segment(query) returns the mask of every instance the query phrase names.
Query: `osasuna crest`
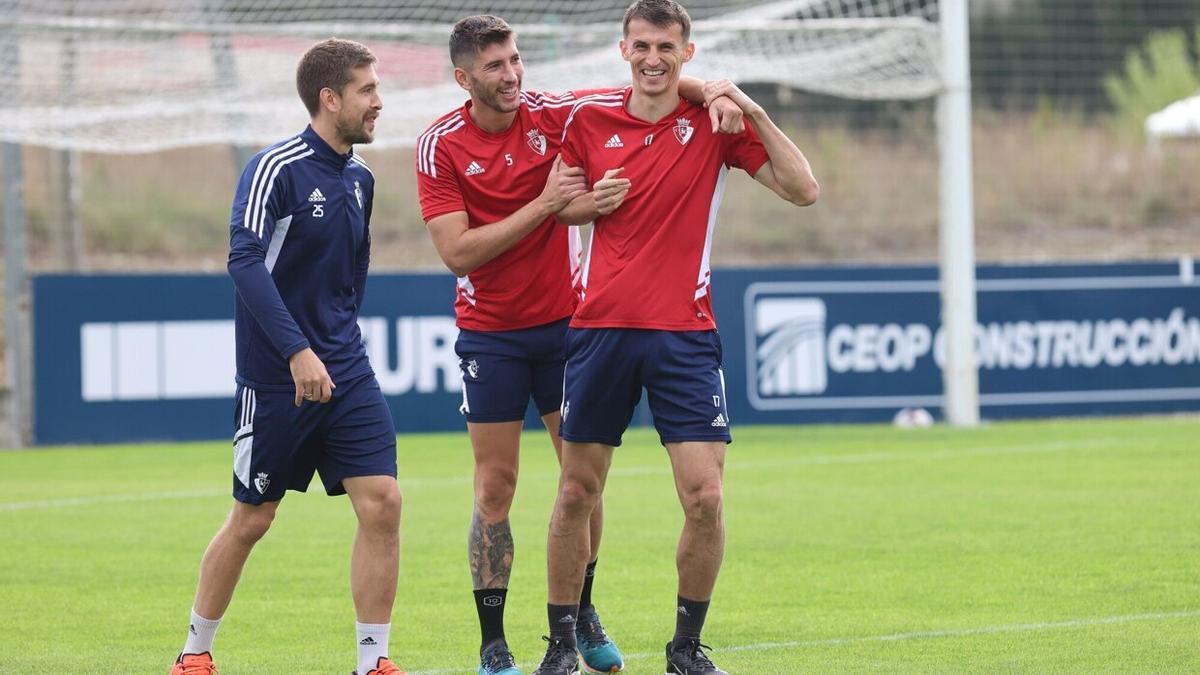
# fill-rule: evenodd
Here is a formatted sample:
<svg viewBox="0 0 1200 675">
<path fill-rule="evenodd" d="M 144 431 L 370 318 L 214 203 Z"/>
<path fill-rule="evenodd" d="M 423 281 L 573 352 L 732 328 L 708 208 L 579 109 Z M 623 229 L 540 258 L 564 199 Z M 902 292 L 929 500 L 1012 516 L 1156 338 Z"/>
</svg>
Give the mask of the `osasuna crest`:
<svg viewBox="0 0 1200 675">
<path fill-rule="evenodd" d="M 354 183 L 355 189 L 355 195 L 360 209 L 364 208 L 363 207 L 363 192 L 360 185 L 360 183 L 357 179 Z"/>
<path fill-rule="evenodd" d="M 270 483 L 270 480 L 267 473 L 259 472 L 255 478 L 254 483 L 260 494 L 264 494 Z"/>
<path fill-rule="evenodd" d="M 547 148 L 547 141 L 545 136 L 538 129 L 534 128 L 527 133 L 527 143 L 532 149 L 540 155 L 545 155 Z"/>
<path fill-rule="evenodd" d="M 681 145 L 686 145 L 690 140 L 693 134 L 694 130 L 689 119 L 683 118 L 678 118 L 676 124 L 673 128 L 674 135 Z"/>
</svg>

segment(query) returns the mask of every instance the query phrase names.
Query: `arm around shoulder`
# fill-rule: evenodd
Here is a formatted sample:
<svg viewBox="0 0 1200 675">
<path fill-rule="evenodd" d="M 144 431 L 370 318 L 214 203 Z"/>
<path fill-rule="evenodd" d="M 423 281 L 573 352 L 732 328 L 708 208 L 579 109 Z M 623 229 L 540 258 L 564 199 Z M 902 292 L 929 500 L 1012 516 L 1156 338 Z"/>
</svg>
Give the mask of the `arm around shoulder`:
<svg viewBox="0 0 1200 675">
<path fill-rule="evenodd" d="M 709 101 L 721 96 L 727 96 L 742 109 L 746 120 L 758 135 L 768 156 L 768 160 L 754 173 L 754 178 L 787 201 L 799 206 L 807 206 L 815 203 L 820 193 L 820 187 L 813 174 L 808 160 L 792 140 L 778 128 L 763 109 L 730 80 L 718 80 L 705 83 L 705 94 Z"/>
<path fill-rule="evenodd" d="M 793 141 L 784 134 L 760 107 L 746 116 L 762 140 L 770 160 L 761 166 L 754 176 L 755 180 L 767 187 L 785 200 L 799 206 L 809 206 L 816 202 L 820 194 L 820 188 L 807 159 Z"/>
</svg>

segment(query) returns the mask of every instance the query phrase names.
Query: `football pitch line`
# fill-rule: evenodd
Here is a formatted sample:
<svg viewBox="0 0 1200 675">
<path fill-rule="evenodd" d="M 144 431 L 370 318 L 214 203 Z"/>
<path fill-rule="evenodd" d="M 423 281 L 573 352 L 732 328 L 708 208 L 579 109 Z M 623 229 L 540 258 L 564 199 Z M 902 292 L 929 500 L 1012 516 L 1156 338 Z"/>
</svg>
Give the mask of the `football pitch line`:
<svg viewBox="0 0 1200 675">
<path fill-rule="evenodd" d="M 1136 622 L 1194 618 L 1200 617 L 1200 610 L 1185 610 L 1181 611 L 1150 613 L 1066 620 L 1062 621 L 999 625 L 960 629 L 896 633 L 880 635 L 783 642 L 772 642 L 714 648 L 711 653 L 719 659 L 721 653 L 752 651 L 764 651 L 838 646 L 871 643 L 900 642 L 935 639 L 948 639 L 1001 634 L 1047 631 L 1120 624 Z M 626 662 L 665 658 L 662 652 L 625 654 L 624 658 Z M 464 672 L 462 668 L 433 670 L 409 671 L 411 675 L 447 675 Z"/>
<path fill-rule="evenodd" d="M 991 446 L 919 452 L 880 452 L 799 456 L 786 459 L 737 461 L 736 450 L 731 450 L 726 466 L 727 471 L 785 468 L 789 467 L 905 461 L 933 461 L 985 456 L 995 456 L 1058 452 L 1117 447 L 1128 441 L 1118 438 Z M 18 502 L 0 503 L 0 513 L 106 504 L 165 501 L 211 498 L 231 495 L 231 489 L 206 489 L 202 490 L 102 495 Z M 416 477 L 406 478 L 401 469 L 400 484 L 403 489 L 469 484 L 474 480 L 471 475 L 436 477 Z M 670 465 L 620 467 L 619 447 L 609 477 L 661 475 L 671 475 Z M 558 479 L 557 473 L 543 472 L 522 473 L 526 480 Z"/>
</svg>

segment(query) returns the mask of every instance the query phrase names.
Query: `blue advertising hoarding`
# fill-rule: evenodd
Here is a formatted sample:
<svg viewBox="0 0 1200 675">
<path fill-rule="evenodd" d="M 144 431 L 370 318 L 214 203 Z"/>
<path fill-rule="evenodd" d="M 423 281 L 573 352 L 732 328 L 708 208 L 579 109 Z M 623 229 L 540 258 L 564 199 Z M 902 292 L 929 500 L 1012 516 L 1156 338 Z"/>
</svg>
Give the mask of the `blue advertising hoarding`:
<svg viewBox="0 0 1200 675">
<path fill-rule="evenodd" d="M 727 404 L 733 424 L 884 421 L 901 408 L 919 406 L 940 413 L 942 344 L 937 270 L 929 267 L 815 267 L 717 270 L 713 273 L 714 304 L 724 345 Z M 1191 260 L 1174 263 L 1105 265 L 989 266 L 979 267 L 977 344 L 982 412 L 985 418 L 1200 410 L 1200 289 Z M 223 438 L 230 435 L 233 411 L 233 285 L 224 275 L 124 276 L 45 276 L 35 277 L 35 441 L 41 444 Z M 372 275 L 361 322 L 367 349 L 400 431 L 461 430 L 461 377 L 453 345 L 457 333 L 451 309 L 455 285 L 449 274 Z"/>
<path fill-rule="evenodd" d="M 976 344 L 982 415 L 987 418 L 1200 410 L 1200 294 L 1191 260 L 1178 264 L 1142 265 L 981 267 L 978 271 Z M 739 316 L 741 334 L 724 329 L 726 353 L 743 357 L 736 379 L 745 390 L 728 392 L 733 420 L 775 423 L 888 420 L 901 407 L 925 407 L 940 413 L 944 349 L 936 269 L 918 269 L 868 269 L 747 272 L 735 289 L 741 297 L 719 296 L 718 317 Z M 727 373 L 735 370 L 727 357 Z"/>
</svg>

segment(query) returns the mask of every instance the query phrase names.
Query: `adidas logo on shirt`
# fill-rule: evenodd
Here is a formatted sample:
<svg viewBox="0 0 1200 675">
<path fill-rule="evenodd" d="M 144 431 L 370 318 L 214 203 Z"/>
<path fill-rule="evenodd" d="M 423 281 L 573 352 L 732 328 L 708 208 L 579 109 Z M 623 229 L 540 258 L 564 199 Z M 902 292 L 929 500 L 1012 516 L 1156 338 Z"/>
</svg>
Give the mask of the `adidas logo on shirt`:
<svg viewBox="0 0 1200 675">
<path fill-rule="evenodd" d="M 719 413 L 716 418 L 712 421 L 711 426 L 714 427 L 727 427 L 728 425 L 726 419 L 722 416 L 724 415 Z"/>
<path fill-rule="evenodd" d="M 620 148 L 625 146 L 617 134 L 614 134 L 604 145 L 605 148 Z"/>
<path fill-rule="evenodd" d="M 472 161 L 465 171 L 465 176 L 471 176 L 481 174 L 486 170 L 475 161 Z"/>
<path fill-rule="evenodd" d="M 308 198 L 309 203 L 323 202 L 327 201 L 323 194 L 318 188 L 315 188 Z"/>
</svg>

